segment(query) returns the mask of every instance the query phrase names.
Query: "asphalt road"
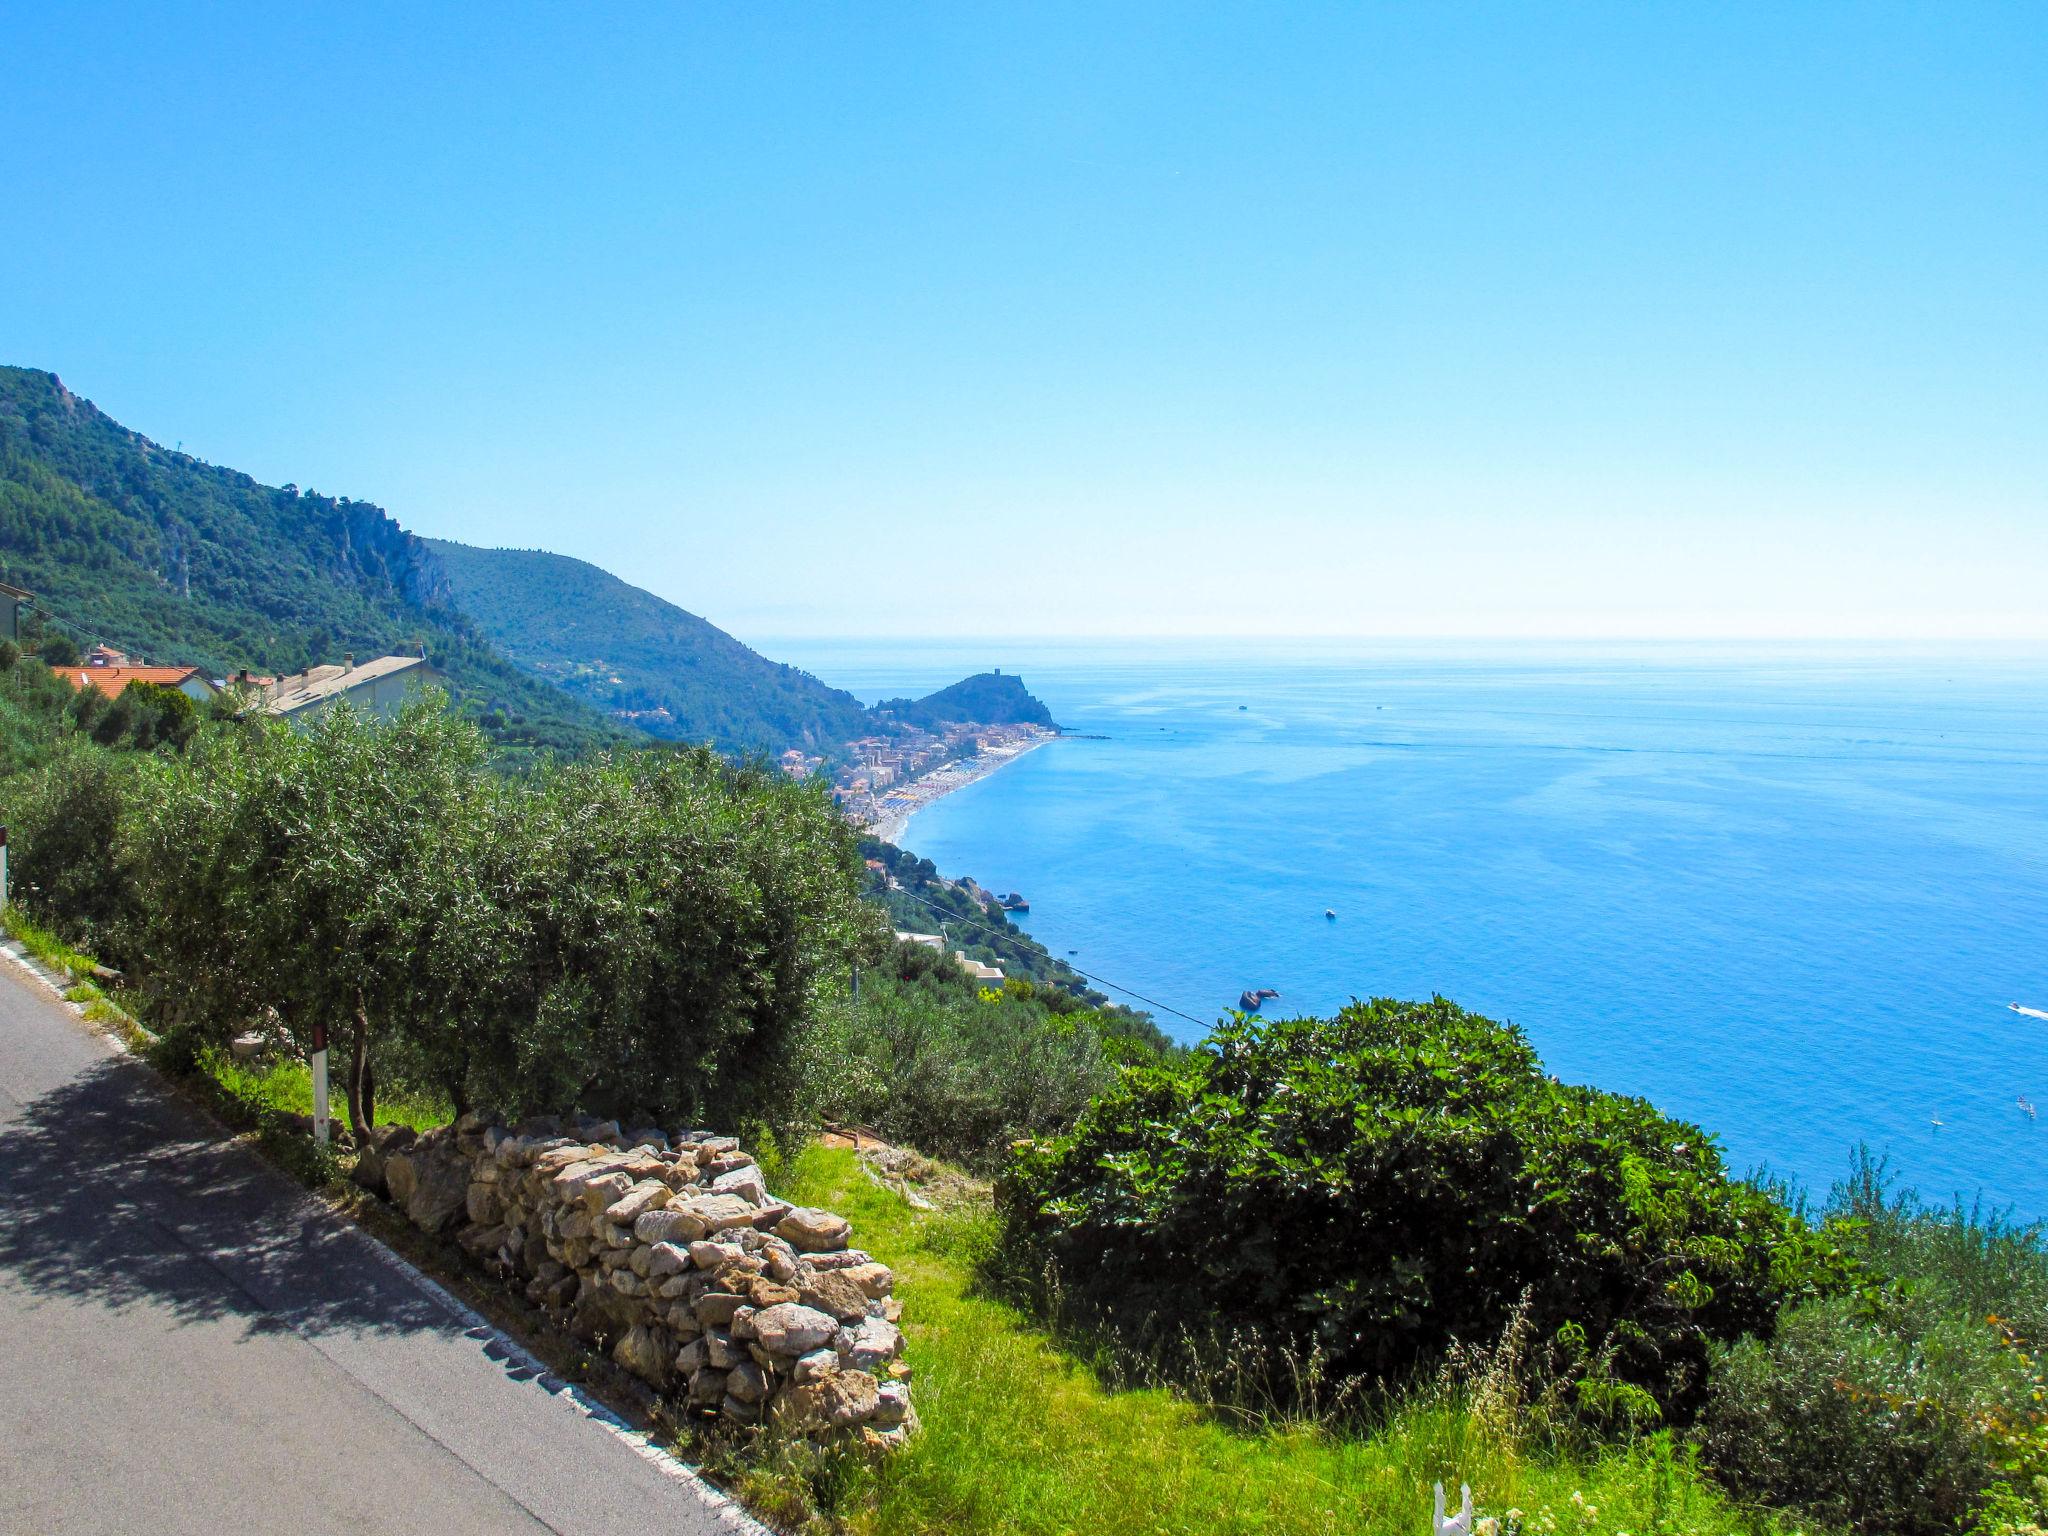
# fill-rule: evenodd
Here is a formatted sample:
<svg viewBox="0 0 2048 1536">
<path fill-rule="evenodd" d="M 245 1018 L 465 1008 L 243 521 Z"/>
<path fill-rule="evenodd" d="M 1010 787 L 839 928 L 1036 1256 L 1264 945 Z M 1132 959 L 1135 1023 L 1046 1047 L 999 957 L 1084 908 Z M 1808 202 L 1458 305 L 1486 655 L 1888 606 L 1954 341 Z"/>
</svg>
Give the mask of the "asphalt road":
<svg viewBox="0 0 2048 1536">
<path fill-rule="evenodd" d="M 757 1529 L 687 1476 L 589 1414 L 579 1398 L 388 1254 L 172 1097 L 150 1070 L 118 1052 L 8 960 L 0 957 L 0 1533 L 51 1533 L 434 1533 L 728 1533 Z"/>
</svg>

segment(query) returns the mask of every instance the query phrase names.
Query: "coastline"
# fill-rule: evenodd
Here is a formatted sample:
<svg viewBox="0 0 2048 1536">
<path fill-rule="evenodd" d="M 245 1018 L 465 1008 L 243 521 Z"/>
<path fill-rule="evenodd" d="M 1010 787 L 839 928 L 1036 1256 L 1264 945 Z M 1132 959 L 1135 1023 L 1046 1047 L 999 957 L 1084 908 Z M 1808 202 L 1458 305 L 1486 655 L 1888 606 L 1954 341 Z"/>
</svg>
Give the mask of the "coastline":
<svg viewBox="0 0 2048 1536">
<path fill-rule="evenodd" d="M 901 847 L 914 814 L 956 790 L 985 778 L 1059 737 L 1058 730 L 1047 730 L 1016 746 L 990 749 L 970 758 L 956 760 L 907 784 L 884 799 L 885 814 L 861 824 L 861 831 Z"/>
</svg>

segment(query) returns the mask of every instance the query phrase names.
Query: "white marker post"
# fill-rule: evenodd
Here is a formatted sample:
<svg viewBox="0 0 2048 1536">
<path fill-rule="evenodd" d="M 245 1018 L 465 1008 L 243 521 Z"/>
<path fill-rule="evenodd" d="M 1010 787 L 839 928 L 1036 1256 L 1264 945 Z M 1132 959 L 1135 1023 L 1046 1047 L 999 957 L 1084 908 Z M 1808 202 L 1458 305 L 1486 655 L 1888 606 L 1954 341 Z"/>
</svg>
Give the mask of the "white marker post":
<svg viewBox="0 0 2048 1536">
<path fill-rule="evenodd" d="M 330 1139 L 329 1116 L 328 1056 L 325 1023 L 316 1023 L 314 1027 L 314 1047 L 311 1058 L 314 1101 L 314 1136 L 317 1144 L 327 1145 Z"/>
<path fill-rule="evenodd" d="M 4 911 L 7 903 L 8 878 L 7 869 L 7 828 L 0 824 L 0 911 Z"/>
</svg>

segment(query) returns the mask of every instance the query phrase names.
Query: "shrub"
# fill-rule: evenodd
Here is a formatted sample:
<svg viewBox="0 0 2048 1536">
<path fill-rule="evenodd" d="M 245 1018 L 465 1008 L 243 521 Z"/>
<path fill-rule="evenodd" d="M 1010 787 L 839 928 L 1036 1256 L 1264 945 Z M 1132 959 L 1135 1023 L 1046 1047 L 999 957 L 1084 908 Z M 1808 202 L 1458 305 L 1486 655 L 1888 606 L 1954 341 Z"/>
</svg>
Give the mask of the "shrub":
<svg viewBox="0 0 2048 1536">
<path fill-rule="evenodd" d="M 829 1118 L 868 1125 L 890 1138 L 983 1169 L 991 1168 L 1017 1136 L 1053 1133 L 1068 1127 L 1115 1073 L 1115 1059 L 1132 1053 L 1121 1022 L 1082 1005 L 1061 990 L 1014 981 L 992 990 L 968 977 L 951 955 L 906 943 L 882 967 L 865 975 L 859 997 L 841 997 L 828 1012 L 814 1093 L 820 1113 Z"/>
<path fill-rule="evenodd" d="M 2048 1424 L 2043 1415 L 2044 1380 L 2034 1354 L 2048 1324 L 2048 1262 L 2038 1229 L 2017 1227 L 1977 1210 L 1927 1208 L 1911 1195 L 1891 1195 L 1884 1167 L 1864 1156 L 1826 1208 L 1826 1227 L 1880 1284 L 1859 1295 L 1807 1301 L 1788 1307 L 1773 1338 L 1737 1342 L 1716 1360 L 1699 1434 L 1707 1460 L 1735 1490 L 1843 1529 L 1919 1536 L 1970 1528 L 1989 1531 L 2043 1524 L 2048 1514 Z"/>
<path fill-rule="evenodd" d="M 45 764 L 7 785 L 7 816 L 11 829 L 14 884 L 11 895 L 47 919 L 61 923 L 71 939 L 90 945 L 112 941 L 135 910 L 134 887 L 117 863 L 115 853 L 134 762 L 65 738 L 55 743 Z"/>
<path fill-rule="evenodd" d="M 1710 1343 L 1769 1325 L 1782 1300 L 1837 1283 L 1842 1258 L 1766 1193 L 1729 1179 L 1707 1135 L 1638 1101 L 1548 1080 L 1520 1032 L 1436 1001 L 1354 1004 L 1332 1019 L 1229 1022 L 1186 1057 L 1128 1071 L 1091 1105 L 1070 1135 L 1019 1153 L 1002 1182 L 1006 1261 L 1013 1275 L 1052 1271 L 1066 1296 L 1134 1345 L 1167 1344 L 1188 1329 L 1226 1331 L 1346 1376 L 1394 1380 L 1449 1346 L 1496 1339 L 1524 1297 L 1535 1336 L 1552 1342 L 1551 1364 L 1576 1372 L 1587 1410 L 1637 1419 L 1696 1406 Z"/>
</svg>

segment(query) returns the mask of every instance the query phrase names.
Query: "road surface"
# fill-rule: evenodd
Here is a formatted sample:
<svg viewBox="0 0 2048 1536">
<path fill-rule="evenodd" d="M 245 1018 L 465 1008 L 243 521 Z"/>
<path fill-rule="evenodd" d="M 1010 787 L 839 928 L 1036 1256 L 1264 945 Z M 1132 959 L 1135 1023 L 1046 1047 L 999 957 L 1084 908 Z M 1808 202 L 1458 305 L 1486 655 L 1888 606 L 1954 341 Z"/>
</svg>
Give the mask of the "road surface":
<svg viewBox="0 0 2048 1536">
<path fill-rule="evenodd" d="M 579 1398 L 358 1230 L 325 1210 L 254 1155 L 237 1148 L 5 957 L 0 957 L 0 1533 L 348 1533 L 430 1533 L 434 1536 L 535 1532 L 728 1536 L 756 1528 L 679 1469 L 589 1413 Z"/>
</svg>

